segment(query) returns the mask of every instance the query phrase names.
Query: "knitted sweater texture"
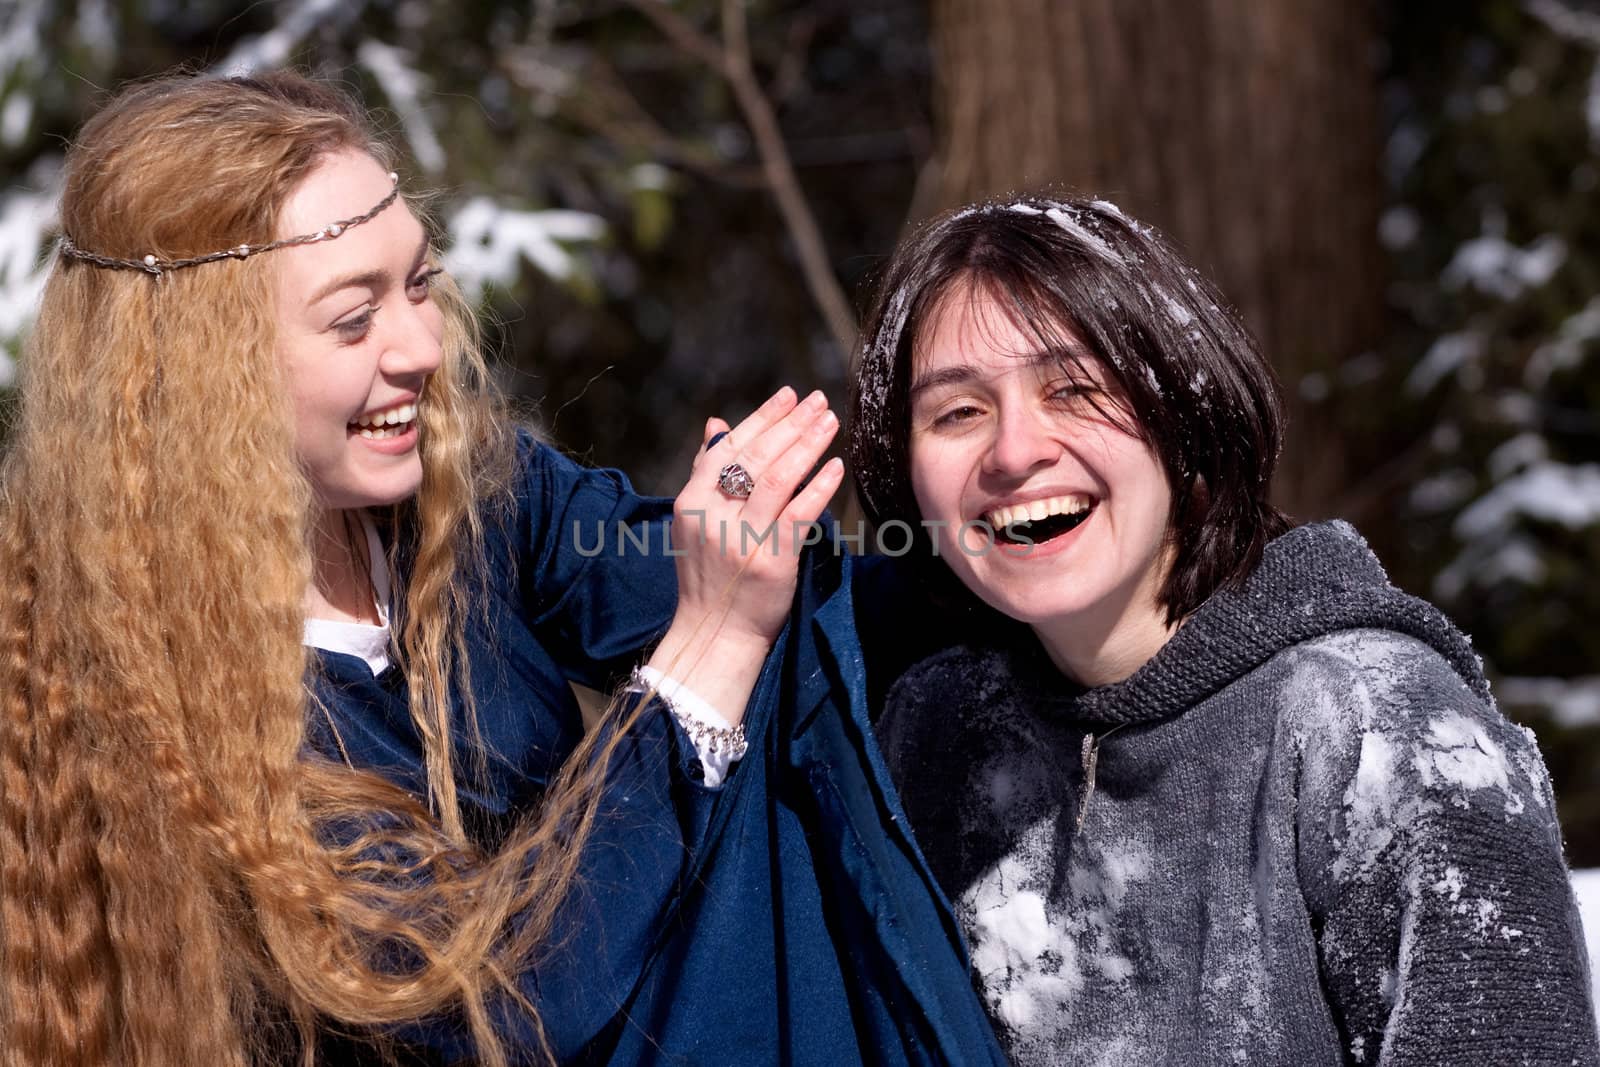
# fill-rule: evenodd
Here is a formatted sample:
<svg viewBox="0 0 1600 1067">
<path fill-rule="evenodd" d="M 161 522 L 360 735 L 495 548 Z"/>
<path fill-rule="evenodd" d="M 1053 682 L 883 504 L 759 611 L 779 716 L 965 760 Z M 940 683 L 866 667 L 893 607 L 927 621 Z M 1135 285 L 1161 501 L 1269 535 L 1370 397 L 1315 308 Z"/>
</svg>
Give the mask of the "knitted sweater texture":
<svg viewBox="0 0 1600 1067">
<path fill-rule="evenodd" d="M 989 1012 L 1015 1064 L 1600 1064 L 1583 940 L 1563 858 L 1550 783 L 1531 734 L 1500 716 L 1469 642 L 1431 605 L 1395 590 L 1355 530 L 1335 522 L 1301 527 L 1275 540 L 1243 588 L 1215 594 L 1138 673 L 1117 684 L 1086 691 L 1064 680 L 1037 648 L 956 648 L 919 665 L 893 689 L 878 730 L 913 828 L 960 919 Z"/>
</svg>

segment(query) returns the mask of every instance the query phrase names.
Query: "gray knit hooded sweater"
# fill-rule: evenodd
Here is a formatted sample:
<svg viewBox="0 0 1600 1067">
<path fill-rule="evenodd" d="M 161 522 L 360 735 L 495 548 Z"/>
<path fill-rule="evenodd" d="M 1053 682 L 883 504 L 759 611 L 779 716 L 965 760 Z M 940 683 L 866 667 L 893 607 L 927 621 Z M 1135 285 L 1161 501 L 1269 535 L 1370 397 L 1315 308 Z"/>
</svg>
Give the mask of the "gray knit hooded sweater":
<svg viewBox="0 0 1600 1067">
<path fill-rule="evenodd" d="M 1274 540 L 1242 589 L 1214 594 L 1146 665 L 1125 681 L 1087 692 L 1064 679 L 1037 648 L 955 648 L 915 667 L 893 689 L 878 729 L 915 833 L 964 926 L 975 974 L 996 1026 L 1016 1064 L 1600 1064 L 1582 933 L 1564 862 L 1549 780 L 1531 734 L 1500 716 L 1469 642 L 1435 608 L 1395 589 L 1355 530 L 1336 522 L 1298 528 Z"/>
</svg>

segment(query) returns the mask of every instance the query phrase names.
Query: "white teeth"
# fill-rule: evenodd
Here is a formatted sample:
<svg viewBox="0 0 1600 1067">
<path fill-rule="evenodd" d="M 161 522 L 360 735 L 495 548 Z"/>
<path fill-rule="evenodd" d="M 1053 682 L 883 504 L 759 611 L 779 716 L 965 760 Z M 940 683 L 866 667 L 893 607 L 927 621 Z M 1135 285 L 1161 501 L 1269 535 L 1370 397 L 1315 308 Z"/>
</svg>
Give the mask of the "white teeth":
<svg viewBox="0 0 1600 1067">
<path fill-rule="evenodd" d="M 416 418 L 417 408 L 414 403 L 406 403 L 387 410 L 360 416 L 351 425 L 361 428 L 369 428 L 381 431 L 384 427 L 408 424 Z M 377 436 L 393 436 L 381 433 Z"/>
<path fill-rule="evenodd" d="M 987 522 L 994 530 L 1002 530 L 1022 522 L 1037 522 L 1054 515 L 1071 515 L 1089 510 L 1093 505 L 1092 498 L 1079 494 L 1062 495 L 994 509 L 985 516 Z"/>
</svg>

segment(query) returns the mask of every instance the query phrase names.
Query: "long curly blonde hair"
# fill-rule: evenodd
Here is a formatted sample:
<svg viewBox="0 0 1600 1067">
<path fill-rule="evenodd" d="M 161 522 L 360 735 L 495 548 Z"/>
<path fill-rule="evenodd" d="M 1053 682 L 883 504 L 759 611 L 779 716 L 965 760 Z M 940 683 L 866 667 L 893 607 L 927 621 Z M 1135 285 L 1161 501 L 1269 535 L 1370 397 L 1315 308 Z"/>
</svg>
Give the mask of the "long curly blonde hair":
<svg viewBox="0 0 1600 1067">
<path fill-rule="evenodd" d="M 550 933 L 551 917 L 576 875 L 578 847 L 593 820 L 608 752 L 579 751 L 541 821 L 529 821 L 495 856 L 479 855 L 462 834 L 451 763 L 450 692 L 461 690 L 462 564 L 476 556 L 490 499 L 508 473 L 512 443 L 489 388 L 470 310 L 448 284 L 437 292 L 447 314 L 446 354 L 422 405 L 423 490 L 400 518 L 416 534 L 398 651 L 426 747 L 432 810 L 381 778 L 306 756 L 308 655 L 301 645 L 313 497 L 298 464 L 276 335 L 269 256 L 148 275 L 57 258 L 24 354 L 21 406 L 0 489 L 0 1017 L 0 1062 L 9 1067 L 106 1063 L 194 1065 L 314 1060 L 317 1030 L 331 1022 L 360 1030 L 451 1011 L 467 1021 L 486 1063 L 507 1062 L 487 1007 L 497 997 L 538 1016 L 515 992 L 513 976 Z M 182 257 L 275 238 L 279 206 L 325 154 L 354 147 L 388 161 L 360 111 L 343 93 L 292 74 L 233 80 L 171 78 L 130 89 L 89 122 L 69 154 L 61 223 L 79 246 L 119 257 Z M 318 836 L 331 825 L 361 832 Z"/>
</svg>

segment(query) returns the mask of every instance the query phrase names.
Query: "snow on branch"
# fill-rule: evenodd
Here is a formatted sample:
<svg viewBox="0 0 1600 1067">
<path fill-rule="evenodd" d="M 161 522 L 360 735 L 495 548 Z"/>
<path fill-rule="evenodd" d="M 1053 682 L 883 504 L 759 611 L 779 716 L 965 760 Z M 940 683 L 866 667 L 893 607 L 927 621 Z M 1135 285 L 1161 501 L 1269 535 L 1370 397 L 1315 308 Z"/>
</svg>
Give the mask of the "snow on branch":
<svg viewBox="0 0 1600 1067">
<path fill-rule="evenodd" d="M 1527 289 L 1537 288 L 1547 283 L 1567 259 L 1567 245 L 1560 237 L 1550 234 L 1542 235 L 1525 248 L 1520 248 L 1496 234 L 1486 234 L 1460 245 L 1441 275 L 1441 283 L 1450 290 L 1467 284 L 1481 292 L 1511 301 Z"/>
<path fill-rule="evenodd" d="M 1591 49 L 1600 55 L 1600 14 L 1575 9 L 1560 0 L 1525 0 L 1524 8 L 1558 36 Z M 1598 57 L 1590 79 L 1586 104 L 1586 118 L 1592 146 L 1600 151 L 1600 59 Z"/>
<path fill-rule="evenodd" d="M 1531 463 L 1525 469 L 1500 483 L 1461 512 L 1453 525 L 1457 536 L 1467 541 L 1500 536 L 1508 532 L 1520 517 L 1579 529 L 1600 522 L 1600 464 L 1569 465 L 1553 461 Z"/>
<path fill-rule="evenodd" d="M 1554 339 L 1539 346 L 1528 359 L 1524 373 L 1524 382 L 1530 389 L 1542 389 L 1553 373 L 1578 366 L 1584 359 L 1590 344 L 1600 339 L 1600 296 L 1590 298 L 1584 308 L 1563 321 Z"/>
<path fill-rule="evenodd" d="M 1482 541 L 1469 543 L 1464 550 L 1435 576 L 1433 584 L 1435 595 L 1442 600 L 1456 600 L 1470 587 L 1488 589 L 1507 584 L 1538 586 L 1548 578 L 1548 571 L 1540 545 L 1526 536 L 1514 535 L 1498 541 Z"/>
<path fill-rule="evenodd" d="M 421 99 L 428 86 L 428 79 L 409 64 L 410 57 L 402 49 L 368 39 L 358 46 L 356 54 L 358 61 L 372 73 L 390 104 L 398 115 L 417 163 L 428 173 L 436 174 L 444 168 L 445 153 Z"/>
<path fill-rule="evenodd" d="M 0 22 L 0 85 L 5 84 L 16 69 L 24 63 L 35 59 L 43 53 L 40 31 L 46 8 L 45 0 L 25 0 L 20 6 L 14 8 L 8 19 Z"/>
<path fill-rule="evenodd" d="M 10 16 L 0 19 L 0 146 L 11 150 L 20 145 L 31 127 L 34 108 L 33 91 L 41 76 L 41 58 L 44 54 L 41 29 L 47 8 L 45 0 L 24 0 L 23 4 L 13 3 Z"/>
<path fill-rule="evenodd" d="M 37 190 L 13 188 L 0 201 L 0 387 L 11 387 L 15 378 L 14 346 L 33 316 L 48 274 L 49 257 L 42 255 L 50 233 L 56 228 L 58 196 L 56 177 L 59 160 L 52 157 L 39 169 L 48 171 L 47 189 Z"/>
<path fill-rule="evenodd" d="M 1445 378 L 1481 358 L 1486 348 L 1484 335 L 1475 330 L 1469 329 L 1443 335 L 1437 338 L 1411 372 L 1405 383 L 1407 391 L 1415 395 L 1426 394 Z"/>
<path fill-rule="evenodd" d="M 482 195 L 468 200 L 448 223 L 453 243 L 443 260 L 469 298 L 477 300 L 487 285 L 508 286 L 515 282 L 524 259 L 553 280 L 566 281 L 573 275 L 574 259 L 561 242 L 593 242 L 605 234 L 605 223 L 598 215 L 572 210 L 525 211 L 505 208 Z"/>
<path fill-rule="evenodd" d="M 365 6 L 366 0 L 299 0 L 272 29 L 258 36 L 242 40 L 227 58 L 213 68 L 213 73 L 222 76 L 247 75 L 261 70 L 281 67 L 287 63 L 300 43 L 315 30 L 336 17 L 344 23 L 353 20 Z"/>
<path fill-rule="evenodd" d="M 1585 44 L 1600 50 L 1600 15 L 1586 11 L 1576 10 L 1560 0 L 1525 0 L 1524 7 L 1532 15 L 1561 37 L 1579 43 Z"/>
<path fill-rule="evenodd" d="M 1538 677 L 1505 677 L 1494 684 L 1497 700 L 1506 705 L 1544 708 L 1559 725 L 1573 727 L 1600 724 L 1600 675 L 1574 678 Z"/>
</svg>

